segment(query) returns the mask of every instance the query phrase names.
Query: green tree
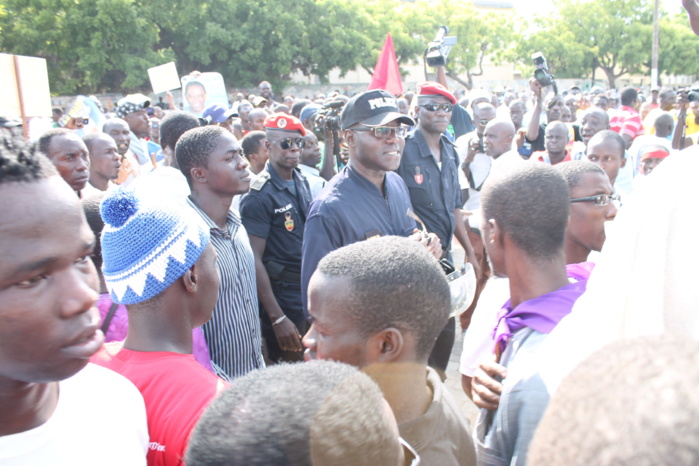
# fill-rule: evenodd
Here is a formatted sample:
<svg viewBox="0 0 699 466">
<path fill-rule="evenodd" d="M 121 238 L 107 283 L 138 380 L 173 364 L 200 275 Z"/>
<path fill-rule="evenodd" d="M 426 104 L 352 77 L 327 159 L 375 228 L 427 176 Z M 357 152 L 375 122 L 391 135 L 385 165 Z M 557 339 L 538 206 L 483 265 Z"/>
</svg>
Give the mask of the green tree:
<svg viewBox="0 0 699 466">
<path fill-rule="evenodd" d="M 294 72 L 300 72 L 307 76 L 313 74 L 325 81 L 330 71 L 337 67 L 343 73 L 355 68 L 373 46 L 372 36 L 366 34 L 368 18 L 362 2 L 355 0 L 261 0 L 254 2 L 239 0 L 206 0 L 195 2 L 184 0 L 152 0 L 145 6 L 160 32 L 159 48 L 172 48 L 177 58 L 178 68 L 183 72 L 193 70 L 221 72 L 230 86 L 242 87 L 255 85 L 263 79 L 269 80 L 276 87 L 283 86 Z"/>
<path fill-rule="evenodd" d="M 168 61 L 174 57 L 170 50 L 153 48 L 158 38 L 158 32 L 147 19 L 140 14 L 139 4 L 132 0 L 17 0 L 5 0 L 4 5 L 4 14 L 0 16 L 0 28 L 3 32 L 2 51 L 8 53 L 38 56 L 47 59 L 52 92 L 59 94 L 87 93 L 121 89 L 131 90 L 140 88 L 147 83 L 147 68 Z"/>
<path fill-rule="evenodd" d="M 512 16 L 505 14 L 476 10 L 471 1 L 461 0 L 441 0 L 437 2 L 428 2 L 421 0 L 404 12 L 401 20 L 405 29 L 410 30 L 417 43 L 416 55 L 421 58 L 429 42 L 434 38 L 439 26 L 446 25 L 449 29 L 449 35 L 457 37 L 457 44 L 451 49 L 445 70 L 447 75 L 469 89 L 473 88 L 473 77 L 483 75 L 483 61 L 487 56 L 498 62 L 506 58 L 502 52 L 507 49 L 513 41 L 512 24 Z"/>
<path fill-rule="evenodd" d="M 572 33 L 574 41 L 582 45 L 593 58 L 593 67 L 599 67 L 606 74 L 610 89 L 614 88 L 616 79 L 621 75 L 643 71 L 644 64 L 648 61 L 652 46 L 652 9 L 648 0 L 606 0 L 584 1 L 565 0 L 561 2 L 561 19 Z"/>
<path fill-rule="evenodd" d="M 691 29 L 684 12 L 673 16 L 662 16 L 659 25 L 659 72 L 678 75 L 699 75 L 699 39 Z M 650 69 L 651 65 L 650 60 L 646 65 Z"/>
<path fill-rule="evenodd" d="M 558 77 L 576 77 L 593 75 L 598 68 L 604 72 L 611 88 L 615 87 L 615 81 L 620 75 L 645 71 L 646 64 L 650 62 L 652 39 L 652 9 L 649 0 L 561 0 L 557 2 L 558 13 L 550 18 L 540 18 L 531 24 L 528 32 L 523 33 L 524 39 L 516 49 L 521 63 L 531 69 L 530 53 L 540 50 L 546 55 L 552 72 Z"/>
<path fill-rule="evenodd" d="M 521 63 L 528 76 L 533 75 L 534 65 L 531 55 L 537 52 L 542 52 L 546 59 L 549 70 L 558 78 L 577 78 L 588 75 L 593 71 L 594 63 L 594 58 L 587 48 L 576 41 L 572 32 L 559 22 L 558 18 L 546 17 L 540 17 L 528 22 L 520 23 L 519 39 L 514 47 L 506 54 L 512 61 Z"/>
</svg>

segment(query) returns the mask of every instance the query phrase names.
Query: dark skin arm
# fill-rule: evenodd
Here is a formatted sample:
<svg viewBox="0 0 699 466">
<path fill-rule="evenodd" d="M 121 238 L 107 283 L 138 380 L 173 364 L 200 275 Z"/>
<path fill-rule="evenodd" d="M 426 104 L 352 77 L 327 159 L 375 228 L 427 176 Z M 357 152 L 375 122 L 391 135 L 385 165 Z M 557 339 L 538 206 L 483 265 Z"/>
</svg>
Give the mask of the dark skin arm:
<svg viewBox="0 0 699 466">
<path fill-rule="evenodd" d="M 541 98 L 542 88 L 536 79 L 532 78 L 529 80 L 530 88 L 533 93 L 535 104 L 527 129 L 526 137 L 531 141 L 536 140 L 539 134 L 540 121 L 540 117 L 542 109 L 542 105 Z"/>
<path fill-rule="evenodd" d="M 476 261 L 474 251 L 466 232 L 462 216 L 462 212 L 461 209 L 455 209 L 454 212 L 456 223 L 454 234 L 466 253 L 467 259 L 473 266 L 477 277 L 479 277 L 481 272 L 479 265 Z M 441 66 L 435 68 L 436 77 L 436 81 L 448 89 L 448 85 L 446 77 L 445 68 Z M 472 150 L 472 144 L 469 144 L 468 155 L 462 168 L 468 177 L 470 173 L 470 169 L 468 166 L 474 159 L 476 151 Z M 476 137 L 475 150 L 479 145 Z"/>
<path fill-rule="evenodd" d="M 276 321 L 281 317 L 285 315 L 274 296 L 271 286 L 270 279 L 262 261 L 262 257 L 266 246 L 266 239 L 249 234 L 249 241 L 255 257 L 255 268 L 258 296 L 268 315 L 272 323 Z M 278 324 L 272 326 L 281 349 L 285 351 L 303 351 L 303 347 L 301 343 L 301 337 L 297 328 L 291 320 L 287 318 Z"/>
<path fill-rule="evenodd" d="M 473 248 L 467 234 L 461 208 L 454 209 L 455 225 L 454 235 L 460 243 L 466 254 L 465 260 L 473 265 L 477 280 L 481 273 L 480 266 L 477 262 Z"/>
<path fill-rule="evenodd" d="M 335 156 L 333 148 L 333 135 L 332 131 L 327 130 L 324 132 L 325 140 L 324 155 L 322 164 L 318 174 L 328 182 L 336 173 L 335 168 L 336 165 L 335 160 Z"/>
<path fill-rule="evenodd" d="M 477 153 L 481 152 L 480 147 L 481 143 L 479 137 L 475 134 L 468 143 L 467 152 L 466 157 L 462 163 L 461 167 L 467 179 L 469 178 L 470 174 L 470 165 L 473 161 Z"/>
<path fill-rule="evenodd" d="M 682 0 L 682 4 L 688 14 L 691 28 L 696 35 L 699 35 L 699 5 L 696 0 Z"/>
<path fill-rule="evenodd" d="M 626 144 L 626 149 L 629 149 L 633 141 L 633 138 L 629 135 L 624 133 L 622 136 Z"/>
<path fill-rule="evenodd" d="M 688 104 L 687 96 L 686 92 L 680 92 L 677 98 L 678 108 L 679 106 L 678 120 L 673 131 L 672 148 L 676 150 L 688 147 L 692 145 L 692 141 L 690 138 L 686 138 L 683 131 L 686 124 L 686 115 Z"/>
</svg>

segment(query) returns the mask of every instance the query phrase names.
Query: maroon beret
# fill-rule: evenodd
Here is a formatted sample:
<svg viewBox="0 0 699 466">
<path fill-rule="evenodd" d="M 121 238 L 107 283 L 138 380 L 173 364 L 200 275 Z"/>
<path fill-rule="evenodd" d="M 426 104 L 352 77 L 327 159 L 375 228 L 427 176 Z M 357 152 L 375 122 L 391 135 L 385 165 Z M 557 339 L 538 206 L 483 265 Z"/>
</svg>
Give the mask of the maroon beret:
<svg viewBox="0 0 699 466">
<path fill-rule="evenodd" d="M 296 131 L 300 132 L 302 136 L 306 136 L 306 130 L 298 118 L 282 113 L 276 113 L 268 116 L 264 121 L 264 128 L 287 131 L 292 132 Z"/>
<path fill-rule="evenodd" d="M 456 97 L 446 88 L 442 85 L 436 82 L 428 82 L 430 81 L 421 83 L 417 87 L 417 94 L 420 96 L 437 96 L 437 95 L 446 97 L 454 106 L 457 102 Z"/>
</svg>

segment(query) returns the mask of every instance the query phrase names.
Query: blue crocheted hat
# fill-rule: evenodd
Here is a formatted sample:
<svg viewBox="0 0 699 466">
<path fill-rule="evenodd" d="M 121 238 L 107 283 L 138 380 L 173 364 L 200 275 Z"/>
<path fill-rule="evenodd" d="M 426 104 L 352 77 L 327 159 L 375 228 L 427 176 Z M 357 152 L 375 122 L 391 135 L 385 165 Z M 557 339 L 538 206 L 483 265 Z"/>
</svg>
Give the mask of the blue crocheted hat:
<svg viewBox="0 0 699 466">
<path fill-rule="evenodd" d="M 100 213 L 105 223 L 101 238 L 104 278 L 113 301 L 120 304 L 133 304 L 145 301 L 161 293 L 183 275 L 199 258 L 209 242 L 209 231 L 200 219 L 184 208 L 166 205 L 148 205 L 129 191 L 117 189 L 107 195 L 100 206 Z"/>
</svg>

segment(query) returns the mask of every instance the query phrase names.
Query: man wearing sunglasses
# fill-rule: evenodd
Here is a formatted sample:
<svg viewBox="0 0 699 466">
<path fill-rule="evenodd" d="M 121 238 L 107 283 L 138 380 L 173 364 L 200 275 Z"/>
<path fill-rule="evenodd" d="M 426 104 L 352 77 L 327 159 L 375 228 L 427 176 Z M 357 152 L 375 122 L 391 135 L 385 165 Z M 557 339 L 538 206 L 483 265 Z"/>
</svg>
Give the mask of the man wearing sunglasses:
<svg viewBox="0 0 699 466">
<path fill-rule="evenodd" d="M 411 118 L 399 112 L 395 96 L 384 90 L 370 90 L 354 96 L 344 107 L 341 117 L 341 125 L 348 148 L 349 164 L 334 177 L 312 203 L 304 231 L 302 274 L 302 295 L 306 312 L 308 283 L 318 263 L 326 254 L 345 245 L 371 238 L 389 235 L 411 237 L 425 246 L 437 257 L 441 257 L 442 249 L 439 237 L 433 233 L 417 233 L 416 222 L 408 214 L 408 210 L 412 210 L 408 189 L 400 176 L 393 172 L 399 167 L 408 126 L 416 124 Z"/>
<path fill-rule="evenodd" d="M 427 230 L 436 233 L 440 240 L 444 251 L 444 256 L 451 259 L 450 251 L 452 236 L 456 237 L 466 253 L 465 260 L 472 262 L 475 270 L 479 269 L 471 244 L 468 238 L 462 217 L 462 200 L 458 176 L 458 156 L 454 145 L 445 134 L 450 123 L 453 108 L 457 102 L 455 96 L 446 88 L 437 82 L 425 82 L 417 85 L 418 105 L 414 109 L 418 122 L 416 130 L 407 136 L 402 158 L 397 172 L 407 185 L 414 210 L 418 217 L 425 223 Z M 448 363 L 454 340 L 454 318 L 451 318 L 440 335 L 430 358 L 430 365 L 444 372 Z"/>
<path fill-rule="evenodd" d="M 242 221 L 247 231 L 255 259 L 257 290 L 260 302 L 260 315 L 262 334 L 267 344 L 268 356 L 271 361 L 300 361 L 303 357 L 301 339 L 307 328 L 301 298 L 301 256 L 304 227 L 312 196 L 306 179 L 297 168 L 305 142 L 306 130 L 298 118 L 277 112 L 264 120 L 266 135 L 265 145 L 270 157 L 265 167 L 252 182 L 249 194 L 242 198 L 240 208 Z"/>
</svg>

